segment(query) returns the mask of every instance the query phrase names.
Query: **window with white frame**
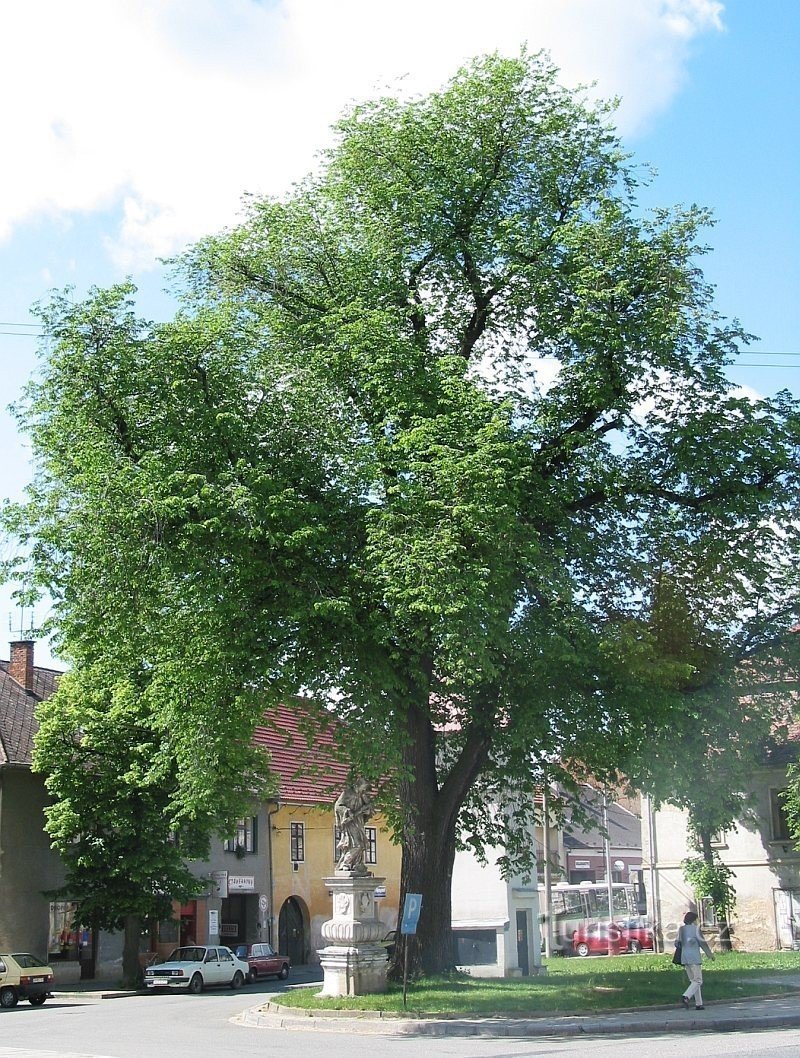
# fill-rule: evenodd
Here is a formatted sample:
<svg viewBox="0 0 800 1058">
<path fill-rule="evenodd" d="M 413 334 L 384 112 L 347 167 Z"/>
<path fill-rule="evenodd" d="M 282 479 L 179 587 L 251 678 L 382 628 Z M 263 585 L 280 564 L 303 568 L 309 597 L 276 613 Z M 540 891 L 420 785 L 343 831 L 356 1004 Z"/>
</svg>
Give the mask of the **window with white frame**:
<svg viewBox="0 0 800 1058">
<path fill-rule="evenodd" d="M 240 854 L 256 852 L 256 828 L 257 820 L 254 816 L 238 819 L 234 834 L 224 842 L 224 850 Z"/>
<path fill-rule="evenodd" d="M 305 846 L 304 823 L 300 822 L 290 822 L 290 859 L 294 862 L 302 862 L 305 858 Z"/>
</svg>

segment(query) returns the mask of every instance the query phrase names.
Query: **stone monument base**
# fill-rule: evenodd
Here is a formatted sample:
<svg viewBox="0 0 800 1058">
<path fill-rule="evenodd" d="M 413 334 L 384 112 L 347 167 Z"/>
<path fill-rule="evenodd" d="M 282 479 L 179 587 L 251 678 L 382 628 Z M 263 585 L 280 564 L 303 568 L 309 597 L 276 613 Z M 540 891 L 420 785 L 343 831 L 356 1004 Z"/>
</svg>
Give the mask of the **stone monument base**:
<svg viewBox="0 0 800 1058">
<path fill-rule="evenodd" d="M 388 953 L 380 942 L 385 932 L 384 924 L 375 917 L 374 889 L 385 880 L 368 874 L 343 873 L 323 880 L 333 897 L 333 918 L 322 925 L 322 936 L 329 944 L 318 952 L 324 974 L 323 987 L 319 995 L 331 997 L 364 995 L 385 992 L 387 988 Z"/>
</svg>

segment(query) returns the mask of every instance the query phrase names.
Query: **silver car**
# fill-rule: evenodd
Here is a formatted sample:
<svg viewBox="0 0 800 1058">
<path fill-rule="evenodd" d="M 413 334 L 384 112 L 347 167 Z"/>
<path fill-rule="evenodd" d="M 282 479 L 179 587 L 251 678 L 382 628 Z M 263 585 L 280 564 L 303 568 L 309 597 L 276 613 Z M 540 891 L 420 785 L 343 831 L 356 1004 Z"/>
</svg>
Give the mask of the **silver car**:
<svg viewBox="0 0 800 1058">
<path fill-rule="evenodd" d="M 145 970 L 144 978 L 146 987 L 151 990 L 162 989 L 174 990 L 184 989 L 193 994 L 198 994 L 208 987 L 226 985 L 235 989 L 241 987 L 249 977 L 249 964 L 240 959 L 226 946 L 204 946 L 192 945 L 175 949 L 166 961 L 152 965 Z"/>
</svg>

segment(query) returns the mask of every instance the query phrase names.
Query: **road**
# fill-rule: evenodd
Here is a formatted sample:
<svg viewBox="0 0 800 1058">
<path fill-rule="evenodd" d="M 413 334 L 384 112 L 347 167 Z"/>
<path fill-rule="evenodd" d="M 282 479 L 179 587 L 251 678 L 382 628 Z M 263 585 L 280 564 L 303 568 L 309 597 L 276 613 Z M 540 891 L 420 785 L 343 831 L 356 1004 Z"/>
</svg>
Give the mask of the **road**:
<svg viewBox="0 0 800 1058">
<path fill-rule="evenodd" d="M 236 992 L 221 990 L 194 997 L 187 995 L 150 995 L 103 999 L 77 995 L 52 1001 L 37 1009 L 24 1002 L 14 1009 L 0 1011 L 0 1058 L 194 1058 L 219 1054 L 228 1058 L 319 1058 L 484 1058 L 649 1058 L 796 1058 L 800 1051 L 800 1030 L 794 1029 L 752 1033 L 671 1035 L 636 1037 L 605 1036 L 570 1038 L 423 1038 L 243 1027 L 230 1020 L 244 1009 L 261 1003 L 266 995 L 279 989 L 268 983 Z"/>
</svg>

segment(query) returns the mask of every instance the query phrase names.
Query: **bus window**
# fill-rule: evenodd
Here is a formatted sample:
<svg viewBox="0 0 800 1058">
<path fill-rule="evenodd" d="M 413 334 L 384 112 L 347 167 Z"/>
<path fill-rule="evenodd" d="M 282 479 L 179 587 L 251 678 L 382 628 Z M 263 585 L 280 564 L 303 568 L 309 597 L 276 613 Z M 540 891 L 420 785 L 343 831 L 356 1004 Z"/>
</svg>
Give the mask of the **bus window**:
<svg viewBox="0 0 800 1058">
<path fill-rule="evenodd" d="M 630 887 L 615 887 L 613 891 L 613 903 L 615 912 L 620 912 L 626 915 L 631 915 L 635 914 L 635 903 L 633 897 L 634 895 Z"/>
<path fill-rule="evenodd" d="M 563 896 L 564 904 L 564 915 L 577 916 L 581 917 L 585 915 L 585 907 L 583 895 L 580 891 L 565 891 L 559 895 Z"/>
</svg>

